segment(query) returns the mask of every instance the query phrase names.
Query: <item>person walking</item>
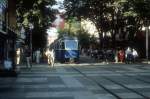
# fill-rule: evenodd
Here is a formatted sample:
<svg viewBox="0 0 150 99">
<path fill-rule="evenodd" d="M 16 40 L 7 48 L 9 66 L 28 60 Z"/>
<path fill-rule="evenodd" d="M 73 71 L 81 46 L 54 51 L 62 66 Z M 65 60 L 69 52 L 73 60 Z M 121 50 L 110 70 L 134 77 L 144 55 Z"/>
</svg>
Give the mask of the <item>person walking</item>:
<svg viewBox="0 0 150 99">
<path fill-rule="evenodd" d="M 125 55 L 126 63 L 131 63 L 133 60 L 133 56 L 132 51 L 130 47 L 128 47 L 125 52 Z"/>
<path fill-rule="evenodd" d="M 132 53 L 133 55 L 134 60 L 133 58 L 134 62 L 136 62 L 138 58 L 138 53 L 134 48 Z"/>
<path fill-rule="evenodd" d="M 36 62 L 38 65 L 40 62 L 40 55 L 41 57 L 40 49 L 39 49 L 35 52 Z"/>
<path fill-rule="evenodd" d="M 28 46 L 25 46 L 25 52 L 26 62 L 27 68 L 31 68 L 32 67 L 31 58 L 31 52 Z"/>
<path fill-rule="evenodd" d="M 17 48 L 16 53 L 16 65 L 19 65 L 20 63 L 20 59 L 21 49 L 19 48 Z"/>
<path fill-rule="evenodd" d="M 120 49 L 118 55 L 119 53 L 118 57 L 119 55 L 119 60 L 122 64 L 124 62 L 125 58 L 125 53 L 123 49 Z"/>
<path fill-rule="evenodd" d="M 54 67 L 55 57 L 54 50 L 53 49 L 49 50 L 51 49 L 47 49 L 45 55 L 46 53 L 48 64 L 53 67 Z"/>
</svg>

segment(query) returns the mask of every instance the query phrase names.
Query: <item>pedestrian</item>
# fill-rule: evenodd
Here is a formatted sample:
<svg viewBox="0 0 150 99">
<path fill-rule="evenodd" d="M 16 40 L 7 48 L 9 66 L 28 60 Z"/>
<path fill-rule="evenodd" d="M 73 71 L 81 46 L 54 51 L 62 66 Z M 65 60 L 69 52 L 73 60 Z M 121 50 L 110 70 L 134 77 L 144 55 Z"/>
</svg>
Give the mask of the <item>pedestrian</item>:
<svg viewBox="0 0 150 99">
<path fill-rule="evenodd" d="M 32 67 L 31 58 L 31 51 L 28 46 L 25 46 L 25 52 L 26 62 L 27 68 L 31 68 Z"/>
<path fill-rule="evenodd" d="M 38 64 L 40 63 L 40 59 L 41 53 L 39 48 L 35 53 L 36 61 L 37 65 Z"/>
<path fill-rule="evenodd" d="M 119 50 L 119 54 L 118 52 L 119 56 L 119 60 L 122 64 L 124 61 L 125 57 L 125 53 L 123 49 Z"/>
<path fill-rule="evenodd" d="M 19 65 L 20 63 L 20 56 L 21 50 L 22 49 L 18 48 L 16 50 L 16 65 Z"/>
<path fill-rule="evenodd" d="M 104 56 L 104 61 L 107 65 L 108 63 L 108 50 L 106 49 L 103 50 Z"/>
<path fill-rule="evenodd" d="M 48 64 L 53 67 L 54 67 L 55 57 L 54 50 L 52 48 L 50 51 L 49 47 L 46 51 L 46 53 L 45 53 L 47 57 Z"/>
<path fill-rule="evenodd" d="M 134 63 L 137 59 L 138 57 L 138 54 L 136 50 L 134 49 L 133 48 L 132 55 L 133 53 Z"/>
<path fill-rule="evenodd" d="M 128 47 L 125 52 L 125 55 L 126 63 L 129 63 L 133 61 L 133 57 L 131 48 L 129 47 Z"/>
<path fill-rule="evenodd" d="M 118 63 L 118 58 L 119 54 L 117 53 L 119 53 L 117 49 L 115 52 L 115 63 Z"/>
</svg>

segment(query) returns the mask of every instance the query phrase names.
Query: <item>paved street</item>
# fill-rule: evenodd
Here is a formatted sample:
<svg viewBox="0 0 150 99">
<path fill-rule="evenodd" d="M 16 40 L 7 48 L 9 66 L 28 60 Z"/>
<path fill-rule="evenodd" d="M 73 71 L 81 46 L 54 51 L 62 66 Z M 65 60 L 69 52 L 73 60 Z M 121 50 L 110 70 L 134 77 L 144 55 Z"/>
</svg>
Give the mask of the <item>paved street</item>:
<svg viewBox="0 0 150 99">
<path fill-rule="evenodd" d="M 12 78 L 0 78 L 0 99 L 150 99 L 150 67 L 149 65 L 139 64 L 133 64 L 129 65 L 121 64 L 108 64 L 108 65 L 100 63 L 100 64 L 91 63 L 85 64 L 60 64 L 56 63 L 54 68 L 52 68 L 45 64 L 35 65 L 33 65 L 32 69 L 26 69 L 25 66 L 22 66 L 21 71 L 18 77 Z"/>
</svg>

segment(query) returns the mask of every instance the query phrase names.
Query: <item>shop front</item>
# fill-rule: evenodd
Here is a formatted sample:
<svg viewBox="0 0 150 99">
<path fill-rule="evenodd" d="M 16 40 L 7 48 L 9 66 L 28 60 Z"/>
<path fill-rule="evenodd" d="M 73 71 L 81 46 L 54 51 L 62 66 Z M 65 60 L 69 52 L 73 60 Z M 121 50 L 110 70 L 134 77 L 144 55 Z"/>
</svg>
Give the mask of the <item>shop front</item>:
<svg viewBox="0 0 150 99">
<path fill-rule="evenodd" d="M 16 71 L 14 70 L 16 70 L 15 59 L 15 48 L 16 34 L 8 29 L 8 33 L 6 34 L 5 34 L 1 32 L 0 33 L 0 76 L 14 76 L 16 75 Z"/>
<path fill-rule="evenodd" d="M 15 61 L 14 63 L 15 57 L 15 48 L 16 34 L 13 30 L 12 32 L 12 29 L 8 28 L 10 25 L 10 23 L 9 23 L 11 20 L 9 18 L 8 4 L 8 0 L 0 0 L 0 76 L 12 76 L 16 75 L 15 68 L 16 68 L 15 65 Z"/>
</svg>

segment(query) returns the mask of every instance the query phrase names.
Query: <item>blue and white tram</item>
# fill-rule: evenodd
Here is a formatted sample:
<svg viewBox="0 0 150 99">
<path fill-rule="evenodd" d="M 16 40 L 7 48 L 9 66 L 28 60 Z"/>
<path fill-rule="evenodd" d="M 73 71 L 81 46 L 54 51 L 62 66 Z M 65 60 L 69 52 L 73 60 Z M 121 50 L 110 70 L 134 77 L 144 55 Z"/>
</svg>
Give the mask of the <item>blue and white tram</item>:
<svg viewBox="0 0 150 99">
<path fill-rule="evenodd" d="M 77 38 L 75 37 L 71 37 L 65 36 L 67 37 L 63 37 L 57 40 L 54 45 L 55 47 L 55 56 L 56 60 L 60 61 L 61 62 L 66 62 L 72 60 L 75 62 L 78 62 L 79 58 L 79 43 Z"/>
</svg>

